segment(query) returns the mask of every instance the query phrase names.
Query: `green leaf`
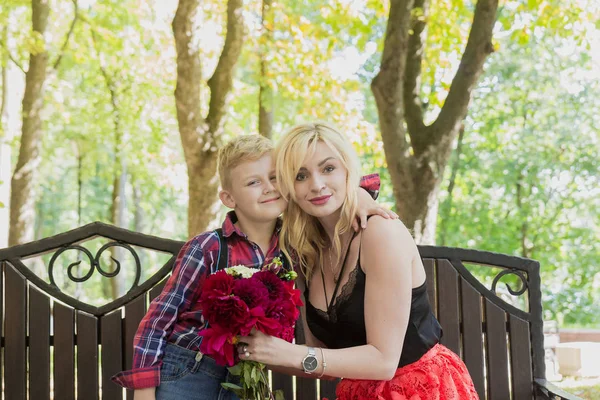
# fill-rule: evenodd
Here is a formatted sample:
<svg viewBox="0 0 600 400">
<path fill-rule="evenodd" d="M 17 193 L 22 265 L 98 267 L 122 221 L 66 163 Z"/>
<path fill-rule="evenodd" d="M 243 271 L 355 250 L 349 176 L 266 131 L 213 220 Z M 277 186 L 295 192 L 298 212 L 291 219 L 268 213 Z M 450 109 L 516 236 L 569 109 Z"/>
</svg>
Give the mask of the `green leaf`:
<svg viewBox="0 0 600 400">
<path fill-rule="evenodd" d="M 224 388 L 230 390 L 241 390 L 244 388 L 240 386 L 233 383 L 227 382 L 222 382 L 221 385 Z"/>
<path fill-rule="evenodd" d="M 239 363 L 231 367 L 228 367 L 228 372 L 235 376 L 239 376 L 241 373 L 242 368 L 240 364 Z"/>
</svg>

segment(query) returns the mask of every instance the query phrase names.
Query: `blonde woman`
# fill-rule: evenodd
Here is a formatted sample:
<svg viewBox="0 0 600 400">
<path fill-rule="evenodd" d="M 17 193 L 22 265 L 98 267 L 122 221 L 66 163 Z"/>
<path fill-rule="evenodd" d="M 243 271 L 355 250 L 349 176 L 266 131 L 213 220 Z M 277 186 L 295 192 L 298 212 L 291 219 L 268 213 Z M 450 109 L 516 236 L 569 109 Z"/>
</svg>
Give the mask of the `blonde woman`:
<svg viewBox="0 0 600 400">
<path fill-rule="evenodd" d="M 418 250 L 409 232 L 400 221 L 373 216 L 365 229 L 357 233 L 350 228 L 357 211 L 357 191 L 360 174 L 358 159 L 347 137 L 327 124 L 313 123 L 294 127 L 278 144 L 275 151 L 277 180 L 282 194 L 288 201 L 279 243 L 287 256 L 296 259 L 300 267 L 306 302 L 303 314 L 307 346 L 296 345 L 256 332 L 240 339 L 243 344 L 242 359 L 254 360 L 301 375 L 317 377 L 344 377 L 337 388 L 338 400 L 363 399 L 456 399 L 465 400 L 478 398 L 466 367 L 457 355 L 438 343 L 442 332 L 428 301 L 425 282 L 426 277 Z"/>
</svg>

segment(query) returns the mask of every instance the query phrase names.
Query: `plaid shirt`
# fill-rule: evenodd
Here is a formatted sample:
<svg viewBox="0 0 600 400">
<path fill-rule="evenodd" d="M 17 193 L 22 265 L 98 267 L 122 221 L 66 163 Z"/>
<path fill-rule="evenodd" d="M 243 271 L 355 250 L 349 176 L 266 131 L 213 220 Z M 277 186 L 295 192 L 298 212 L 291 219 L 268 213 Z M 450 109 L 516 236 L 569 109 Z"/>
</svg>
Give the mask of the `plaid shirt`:
<svg viewBox="0 0 600 400">
<path fill-rule="evenodd" d="M 195 237 L 183 245 L 179 253 L 172 273 L 160 295 L 153 300 L 145 316 L 140 323 L 134 338 L 133 366 L 131 370 L 123 371 L 112 377 L 113 382 L 130 389 L 139 389 L 149 387 L 156 387 L 160 385 L 160 370 L 165 347 L 168 342 L 190 350 L 199 351 L 201 338 L 198 334 L 205 326 L 201 308 L 198 302 L 205 278 L 216 271 L 218 267 L 219 245 L 219 238 L 215 231 L 207 231 Z M 281 254 L 279 247 L 279 235 L 282 220 L 278 220 L 266 254 L 235 225 L 237 218 L 234 211 L 230 211 L 222 225 L 223 235 L 227 243 L 229 254 L 229 266 L 240 265 L 255 268 L 259 268 Z M 380 183 L 379 174 L 371 174 L 361 178 L 361 186 L 376 199 Z"/>
</svg>

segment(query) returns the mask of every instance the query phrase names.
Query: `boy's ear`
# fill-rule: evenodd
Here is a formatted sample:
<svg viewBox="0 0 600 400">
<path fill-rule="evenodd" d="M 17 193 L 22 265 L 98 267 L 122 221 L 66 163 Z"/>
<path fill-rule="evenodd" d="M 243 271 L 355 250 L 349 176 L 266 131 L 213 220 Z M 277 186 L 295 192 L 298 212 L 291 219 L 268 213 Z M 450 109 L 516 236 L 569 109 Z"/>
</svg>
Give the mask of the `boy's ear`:
<svg viewBox="0 0 600 400">
<path fill-rule="evenodd" d="M 229 208 L 234 209 L 236 205 L 236 203 L 233 197 L 229 192 L 225 190 L 221 190 L 219 193 L 219 197 L 221 201 L 225 206 Z"/>
</svg>

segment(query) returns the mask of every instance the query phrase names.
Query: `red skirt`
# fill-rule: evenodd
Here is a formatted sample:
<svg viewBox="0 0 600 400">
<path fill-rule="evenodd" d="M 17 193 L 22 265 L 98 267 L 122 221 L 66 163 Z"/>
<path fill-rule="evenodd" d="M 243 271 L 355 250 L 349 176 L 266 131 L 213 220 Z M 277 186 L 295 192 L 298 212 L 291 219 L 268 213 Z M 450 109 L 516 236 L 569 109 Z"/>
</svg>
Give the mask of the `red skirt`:
<svg viewBox="0 0 600 400">
<path fill-rule="evenodd" d="M 479 399 L 474 387 L 472 380 L 464 363 L 457 355 L 443 345 L 437 344 L 417 361 L 404 367 L 398 368 L 393 378 L 389 381 L 342 379 L 336 389 L 337 400 L 475 400 Z"/>
</svg>

